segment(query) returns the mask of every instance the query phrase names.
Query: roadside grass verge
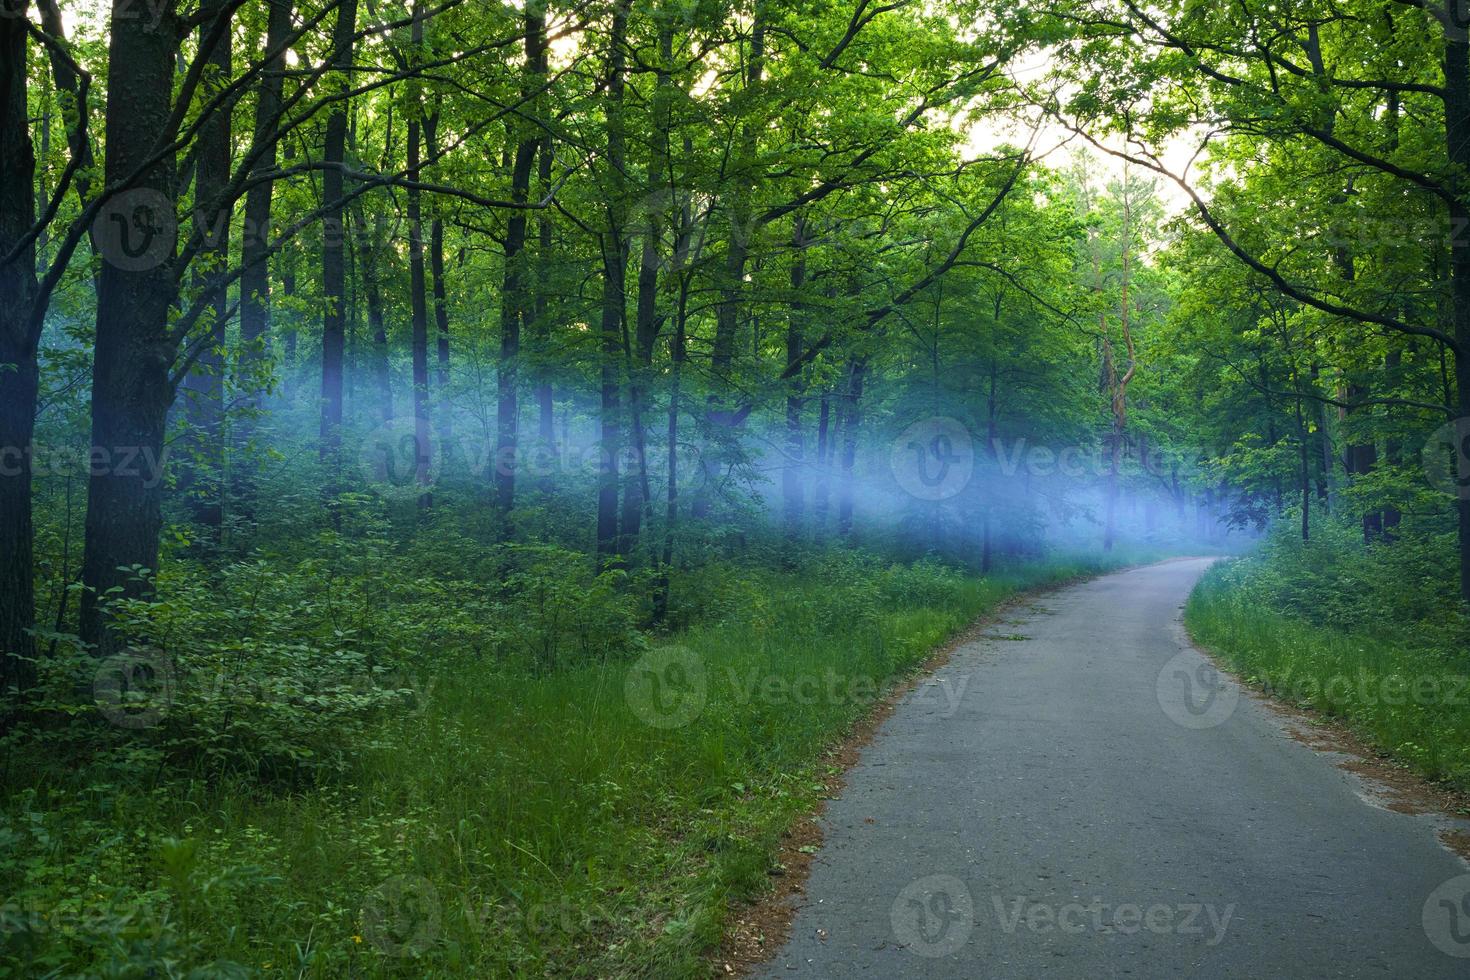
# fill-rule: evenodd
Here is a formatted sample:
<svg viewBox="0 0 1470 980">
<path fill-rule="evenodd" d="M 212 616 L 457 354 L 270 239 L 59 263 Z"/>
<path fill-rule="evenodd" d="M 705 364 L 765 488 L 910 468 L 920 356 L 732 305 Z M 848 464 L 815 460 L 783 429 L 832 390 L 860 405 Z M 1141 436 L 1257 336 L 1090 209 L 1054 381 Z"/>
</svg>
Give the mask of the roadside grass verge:
<svg viewBox="0 0 1470 980">
<path fill-rule="evenodd" d="M 1271 608 L 1251 579 L 1262 559 L 1244 559 L 1217 565 L 1202 578 L 1187 603 L 1183 619 L 1193 639 L 1249 683 L 1286 702 L 1313 709 L 1340 720 L 1371 745 L 1425 777 L 1445 782 L 1460 791 L 1470 791 L 1470 677 L 1464 669 L 1463 654 L 1406 629 L 1399 635 L 1344 629 Z"/>
<path fill-rule="evenodd" d="M 633 658 L 532 673 L 452 650 L 434 651 L 436 666 L 403 709 L 376 715 L 351 747 L 352 767 L 345 777 L 281 791 L 248 779 L 179 778 L 135 766 L 125 778 L 11 758 L 0 814 L 0 976 L 606 976 L 677 977 L 707 974 L 732 900 L 762 893 L 784 830 L 820 803 L 823 752 L 947 638 L 1016 593 L 1121 567 L 1145 555 L 1106 558 L 1056 559 L 976 579 L 930 563 L 886 566 L 871 560 L 839 560 L 790 573 L 743 569 L 739 601 Z"/>
</svg>

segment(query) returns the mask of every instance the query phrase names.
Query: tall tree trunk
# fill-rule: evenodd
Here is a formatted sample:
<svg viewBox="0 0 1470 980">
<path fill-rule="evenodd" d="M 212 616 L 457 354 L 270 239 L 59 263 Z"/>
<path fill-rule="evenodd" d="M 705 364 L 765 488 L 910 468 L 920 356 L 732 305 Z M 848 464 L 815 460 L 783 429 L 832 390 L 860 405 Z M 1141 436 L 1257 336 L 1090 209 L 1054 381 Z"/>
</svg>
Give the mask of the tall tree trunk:
<svg viewBox="0 0 1470 980">
<path fill-rule="evenodd" d="M 184 494 L 205 546 L 218 545 L 223 522 L 224 416 L 224 357 L 225 329 L 229 308 L 227 287 L 217 287 L 209 299 L 210 311 L 205 314 L 203 336 L 191 340 L 203 348 L 183 382 L 185 417 L 189 427 L 184 464 L 180 467 L 178 489 Z M 224 200 L 232 174 L 230 112 L 219 110 L 201 124 L 195 146 L 194 230 L 205 238 L 193 273 L 198 288 L 227 267 L 232 207 Z M 210 53 L 202 90 L 207 98 L 215 98 L 231 76 L 233 59 L 228 31 Z M 225 6 L 217 1 L 207 6 L 205 20 L 198 30 L 202 46 L 217 15 Z"/>
<path fill-rule="evenodd" d="M 409 231 L 412 402 L 414 413 L 416 482 L 426 490 L 416 499 L 420 509 L 429 506 L 432 499 L 427 490 L 431 480 L 431 426 L 429 403 L 428 324 L 422 194 L 418 187 L 410 186 L 407 191 L 407 216 Z M 409 180 L 416 183 L 421 179 L 421 153 L 424 118 L 416 81 L 410 87 L 410 105 L 408 110 L 406 171 Z M 416 62 L 423 46 L 424 30 L 422 4 L 417 0 L 412 5 L 412 23 L 410 31 L 411 57 Z"/>
<path fill-rule="evenodd" d="M 838 534 L 845 538 L 850 536 L 853 524 L 854 502 L 854 472 L 857 442 L 861 423 L 861 404 L 867 361 L 867 357 L 855 357 L 852 362 L 845 399 L 842 426 L 841 477 L 838 510 Z"/>
<path fill-rule="evenodd" d="M 1449 178 L 1454 197 L 1449 209 L 1450 227 L 1458 232 L 1452 236 L 1451 283 L 1453 334 L 1455 341 L 1456 414 L 1462 420 L 1470 418 L 1470 242 L 1464 231 L 1470 224 L 1470 204 L 1467 200 L 1466 174 L 1470 172 L 1470 43 L 1461 32 L 1446 30 L 1444 51 L 1446 142 L 1449 159 L 1456 169 Z M 1462 486 L 1458 501 L 1458 544 L 1461 596 L 1470 603 L 1470 490 Z M 1465 448 L 1462 444 L 1459 462 L 1462 476 L 1466 471 Z"/>
<path fill-rule="evenodd" d="M 519 378 L 520 332 L 526 304 L 523 293 L 524 249 L 527 238 L 527 211 L 513 208 L 508 214 L 501 302 L 501 332 L 500 357 L 497 374 L 497 437 L 494 476 L 497 507 L 507 515 L 514 505 L 519 429 Z M 526 5 L 524 21 L 525 74 L 522 83 L 522 97 L 534 103 L 541 101 L 534 96 L 543 84 L 547 67 L 544 11 L 537 3 Z M 511 169 L 511 200 L 518 204 L 528 204 L 531 176 L 541 142 L 540 133 L 524 120 L 512 117 L 512 135 L 519 133 Z"/>
<path fill-rule="evenodd" d="M 1132 203 L 1129 172 L 1125 167 L 1122 193 L 1121 294 L 1119 311 L 1120 337 L 1124 341 L 1127 364 L 1120 376 L 1113 358 L 1111 339 L 1105 332 L 1103 338 L 1106 354 L 1106 368 L 1111 406 L 1111 421 L 1109 441 L 1110 458 L 1106 489 L 1106 506 L 1103 551 L 1111 551 L 1116 537 L 1116 515 L 1121 465 L 1126 436 L 1128 387 L 1136 371 L 1134 344 L 1131 332 L 1131 312 L 1130 295 L 1132 260 Z"/>
<path fill-rule="evenodd" d="M 679 520 L 679 415 L 681 404 L 683 368 L 687 360 L 687 320 L 692 274 L 686 269 L 693 232 L 689 199 L 687 194 L 679 204 L 678 217 L 679 222 L 672 257 L 672 273 L 678 286 L 678 293 L 674 311 L 674 327 L 670 342 L 670 387 L 666 435 L 667 474 L 664 540 L 659 573 L 654 583 L 653 618 L 655 623 L 662 623 L 666 617 L 669 603 L 669 572 L 674 559 L 675 535 Z M 686 156 L 690 151 L 691 140 L 686 136 L 684 144 Z"/>
<path fill-rule="evenodd" d="M 1345 470 L 1351 476 L 1363 476 L 1371 473 L 1377 462 L 1377 449 L 1370 436 L 1367 442 L 1349 442 L 1345 449 Z M 1382 535 L 1382 510 L 1369 510 L 1364 512 L 1361 519 L 1362 534 L 1365 545 L 1376 540 Z M 1357 384 L 1348 384 L 1347 401 L 1356 402 L 1367 396 L 1367 389 Z M 1361 412 L 1369 412 L 1364 407 L 1348 411 L 1349 416 Z"/>
<path fill-rule="evenodd" d="M 730 189 L 728 238 L 716 308 L 716 325 L 711 350 L 711 382 L 714 389 L 707 399 L 706 423 L 712 433 L 728 425 L 721 389 L 730 383 L 751 235 L 751 192 L 754 182 L 758 127 L 750 121 L 742 123 L 733 176 L 727 183 Z M 745 78 L 745 91 L 754 105 L 763 80 L 766 22 L 763 5 L 757 2 L 754 12 Z M 722 439 L 708 440 L 700 457 L 702 479 L 693 504 L 694 517 L 704 518 L 709 514 L 714 479 L 723 462 Z"/>
<path fill-rule="evenodd" d="M 831 413 L 831 398 L 829 392 L 824 391 L 821 397 L 818 418 L 816 452 L 816 478 L 813 493 L 813 522 L 815 534 L 819 539 L 825 534 L 830 500 L 830 463 L 832 454 L 830 433 Z"/>
<path fill-rule="evenodd" d="M 246 191 L 241 250 L 240 315 L 242 411 L 235 427 L 234 446 L 244 449 L 252 441 L 255 430 L 255 413 L 260 412 L 264 378 L 270 361 L 270 275 L 269 252 L 274 181 L 261 180 Z M 277 157 L 276 146 L 286 63 L 284 47 L 291 31 L 291 0 L 267 0 L 269 7 L 265 40 L 267 59 L 263 67 L 257 95 L 253 127 L 253 144 L 261 151 L 251 170 L 256 178 L 275 169 Z M 253 475 L 242 457 L 233 468 L 234 495 L 247 521 L 253 509 Z"/>
<path fill-rule="evenodd" d="M 537 408 L 539 453 L 544 454 L 541 463 L 548 473 L 541 482 L 541 490 L 546 493 L 551 492 L 553 475 L 560 459 L 556 441 L 553 391 L 549 366 L 550 354 L 550 325 L 548 321 L 549 278 L 552 263 L 553 225 L 550 214 L 544 211 L 538 217 L 537 281 L 534 293 L 532 320 L 538 358 L 534 395 Z M 538 152 L 538 191 L 542 197 L 551 192 L 554 156 L 552 138 L 543 135 Z"/>
<path fill-rule="evenodd" d="M 1396 507 L 1390 505 L 1384 507 L 1381 513 L 1381 525 L 1383 540 L 1390 543 L 1397 539 L 1402 517 L 1401 511 Z M 1397 349 L 1391 349 L 1386 353 L 1384 365 L 1387 383 L 1392 391 L 1399 386 L 1402 363 L 1402 352 Z M 1395 435 L 1389 435 L 1385 441 L 1385 463 L 1391 467 L 1398 467 L 1402 462 L 1402 441 Z M 1391 428 L 1394 423 L 1392 417 L 1392 408 L 1388 408 L 1390 415 L 1389 424 Z"/>
<path fill-rule="evenodd" d="M 259 375 L 264 371 L 270 349 L 270 201 L 275 190 L 275 181 L 260 181 L 245 192 L 245 225 L 240 244 L 240 322 L 241 370 L 245 377 L 244 413 L 237 431 L 236 445 L 245 445 L 254 426 L 249 413 L 260 409 Z M 266 60 L 257 90 L 253 145 L 260 148 L 260 155 L 250 172 L 257 177 L 276 168 L 276 128 L 281 120 L 281 95 L 285 82 L 285 42 L 291 33 L 291 0 L 267 0 L 270 7 L 266 20 L 266 53 L 279 52 Z"/>
<path fill-rule="evenodd" d="M 603 284 L 600 327 L 602 354 L 600 373 L 600 475 L 597 506 L 596 549 L 600 561 L 616 556 L 618 548 L 619 455 L 622 451 L 620 387 L 621 383 L 622 333 L 626 299 L 627 242 L 624 236 L 625 194 L 624 178 L 625 144 L 623 113 L 626 31 L 632 0 L 621 0 L 614 9 L 609 45 L 609 73 L 607 89 L 607 226 L 601 237 Z"/>
<path fill-rule="evenodd" d="M 1330 408 L 1326 401 L 1320 401 L 1319 406 L 1318 430 L 1319 442 L 1319 457 L 1320 477 L 1318 483 L 1318 493 L 1319 501 L 1325 512 L 1330 512 L 1332 508 L 1333 483 L 1334 477 L 1333 470 L 1335 455 L 1332 443 L 1330 424 Z M 1314 392 L 1318 391 L 1321 371 L 1320 365 L 1313 363 L 1310 370 L 1311 385 Z"/>
<path fill-rule="evenodd" d="M 115 0 L 111 18 L 104 179 L 106 186 L 120 185 L 141 169 L 130 190 L 113 199 L 105 218 L 113 221 L 120 249 L 105 248 L 99 283 L 90 413 L 93 458 L 108 460 L 90 471 L 85 522 L 80 635 L 102 655 L 114 653 L 124 640 L 106 622 L 104 603 L 113 593 L 133 598 L 146 592 L 146 580 L 157 567 L 161 519 L 163 444 L 167 413 L 176 391 L 170 377 L 178 346 L 169 334 L 169 313 L 179 292 L 173 263 L 178 231 L 171 204 L 176 198 L 174 156 L 166 153 L 153 162 L 158 134 L 166 132 L 171 111 L 179 32 L 172 1 L 164 3 L 158 26 L 139 16 L 128 0 Z M 142 241 L 132 238 L 140 224 L 149 228 Z"/>
<path fill-rule="evenodd" d="M 37 290 L 35 249 L 32 245 L 0 268 L 0 456 L 0 730 L 4 730 L 11 687 L 23 695 L 34 683 L 34 616 L 32 494 L 32 435 L 37 408 L 39 319 L 31 316 Z M 27 40 L 25 0 L 0 0 L 0 254 L 8 254 L 30 230 L 35 219 L 34 189 L 35 159 L 30 135 L 27 99 Z"/>
<path fill-rule="evenodd" d="M 804 505 L 804 440 L 802 426 L 803 401 L 800 377 L 797 373 L 790 379 L 786 405 L 786 459 L 782 472 L 785 530 L 789 539 L 801 539 Z M 788 371 L 798 371 L 803 347 L 803 306 L 797 299 L 805 286 L 806 270 L 805 250 L 806 246 L 804 218 L 798 214 L 794 222 L 793 243 L 794 254 L 790 274 L 790 282 L 793 299 L 789 308 L 786 342 L 786 366 Z"/>
<path fill-rule="evenodd" d="M 1293 384 L 1297 394 L 1294 404 L 1298 433 L 1300 479 L 1301 535 L 1304 542 L 1310 540 L 1310 512 L 1312 495 L 1310 438 L 1303 404 L 1305 397 L 1298 369 L 1293 365 L 1292 372 Z"/>
<path fill-rule="evenodd" d="M 452 402 L 450 390 L 450 334 L 444 252 L 444 223 L 436 209 L 430 228 L 430 263 L 436 332 L 436 384 L 438 392 L 438 436 L 442 458 L 447 461 L 451 452 L 453 433 Z M 437 134 L 439 115 L 437 111 L 425 120 L 425 144 L 431 156 L 437 153 Z"/>
<path fill-rule="evenodd" d="M 993 464 L 999 464 L 998 401 L 998 365 L 996 357 L 992 356 L 989 362 L 988 378 L 986 443 Z M 982 545 L 981 568 L 982 574 L 989 573 L 993 566 L 993 512 L 995 508 L 997 489 L 1000 485 L 999 477 L 988 488 L 988 498 L 984 503 L 982 526 Z M 996 320 L 999 321 L 999 308 L 1000 300 L 998 296 L 996 303 Z"/>
<path fill-rule="evenodd" d="M 419 507 L 429 506 L 430 500 L 427 490 L 430 480 L 431 451 L 431 425 L 429 415 L 427 292 L 425 270 L 421 191 L 411 186 L 407 193 L 407 216 L 409 228 L 409 256 L 410 276 L 412 403 L 414 414 L 415 444 L 415 479 L 426 490 L 418 498 Z M 420 154 L 421 124 L 418 105 L 410 107 L 410 117 L 407 129 L 407 172 L 410 180 L 419 181 L 421 158 Z M 420 41 L 421 22 L 415 5 L 414 42 Z"/>
<path fill-rule="evenodd" d="M 394 417 L 387 332 L 382 292 L 380 264 L 383 258 L 386 229 L 386 216 L 382 211 L 376 212 L 371 229 L 359 198 L 351 209 L 356 229 L 355 235 L 367 311 L 368 327 L 371 334 L 371 367 L 378 404 L 378 416 L 385 422 Z"/>
<path fill-rule="evenodd" d="M 651 379 L 654 348 L 662 325 L 657 310 L 658 276 L 664 265 L 660 251 L 664 225 L 664 209 L 672 204 L 672 190 L 666 173 L 670 152 L 673 23 L 665 17 L 660 24 L 657 41 L 658 58 L 652 110 L 653 122 L 648 176 L 645 188 L 641 255 L 636 285 L 634 338 L 629 346 L 629 391 L 635 470 L 625 482 L 621 527 L 621 551 L 631 555 L 638 539 L 646 506 L 651 506 L 644 411 Z M 659 556 L 653 551 L 655 564 Z"/>
<path fill-rule="evenodd" d="M 347 126 L 347 105 L 339 101 L 330 109 L 325 128 L 323 190 L 325 212 L 322 222 L 322 290 L 324 307 L 322 344 L 320 453 L 324 460 L 334 458 L 341 444 L 345 334 L 346 273 L 345 268 L 344 173 Z M 332 65 L 337 73 L 348 74 L 352 64 L 357 6 L 357 0 L 340 0 L 333 35 Z"/>
</svg>

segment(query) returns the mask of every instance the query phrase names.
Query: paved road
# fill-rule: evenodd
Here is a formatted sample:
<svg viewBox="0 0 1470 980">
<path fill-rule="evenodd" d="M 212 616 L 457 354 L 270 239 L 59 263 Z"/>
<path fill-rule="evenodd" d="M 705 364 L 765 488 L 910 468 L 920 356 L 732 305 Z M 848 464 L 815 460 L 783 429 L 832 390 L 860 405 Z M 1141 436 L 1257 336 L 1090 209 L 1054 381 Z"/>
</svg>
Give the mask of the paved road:
<svg viewBox="0 0 1470 980">
<path fill-rule="evenodd" d="M 1208 560 L 1182 560 L 1122 572 L 1040 598 L 959 651 L 887 721 L 827 813 L 826 836 L 788 942 L 762 977 L 1083 978 L 1296 977 L 1470 978 L 1470 869 L 1437 842 L 1435 818 L 1395 813 L 1365 801 L 1358 779 L 1286 734 L 1277 716 L 1218 675 L 1187 643 L 1177 614 Z"/>
</svg>

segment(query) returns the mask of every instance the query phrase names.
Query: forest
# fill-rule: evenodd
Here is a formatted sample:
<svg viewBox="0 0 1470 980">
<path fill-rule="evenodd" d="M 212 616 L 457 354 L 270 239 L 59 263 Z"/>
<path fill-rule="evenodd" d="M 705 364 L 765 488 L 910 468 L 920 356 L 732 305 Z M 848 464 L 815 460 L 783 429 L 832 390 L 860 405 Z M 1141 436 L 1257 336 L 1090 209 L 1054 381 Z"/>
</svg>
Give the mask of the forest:
<svg viewBox="0 0 1470 980">
<path fill-rule="evenodd" d="M 1470 791 L 1470 709 L 1459 697 L 1389 703 L 1335 677 L 1463 679 L 1470 645 L 1470 17 L 1454 0 L 1033 0 L 22 0 L 0 6 L 0 976 L 729 976 L 742 915 L 780 880 L 782 839 L 831 795 L 836 746 L 952 637 L 1017 596 L 1176 556 L 1219 556 L 1184 610 L 1190 633 L 1254 687 L 1339 720 L 1397 765 L 1452 792 Z"/>
</svg>

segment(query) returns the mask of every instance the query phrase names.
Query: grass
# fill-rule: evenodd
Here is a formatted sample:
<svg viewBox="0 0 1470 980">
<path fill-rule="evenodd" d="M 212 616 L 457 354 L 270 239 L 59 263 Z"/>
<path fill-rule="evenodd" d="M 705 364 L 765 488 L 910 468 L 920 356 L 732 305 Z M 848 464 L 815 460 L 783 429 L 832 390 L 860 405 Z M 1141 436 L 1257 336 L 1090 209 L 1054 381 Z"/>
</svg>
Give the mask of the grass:
<svg viewBox="0 0 1470 980">
<path fill-rule="evenodd" d="M 1423 776 L 1445 782 L 1461 791 L 1470 791 L 1470 678 L 1452 652 L 1439 645 L 1400 639 L 1393 635 L 1344 630 L 1275 610 L 1247 589 L 1226 562 L 1206 573 L 1187 603 L 1184 620 L 1194 640 L 1247 680 L 1284 700 L 1344 721 L 1358 736 Z"/>
<path fill-rule="evenodd" d="M 282 795 L 251 782 L 115 781 L 55 774 L 7 789 L 0 817 L 0 881 L 6 895 L 0 931 L 0 975 L 585 976 L 683 977 L 709 974 L 731 901 L 764 891 L 782 832 L 819 803 L 823 755 L 889 686 L 908 674 L 951 635 L 1021 590 L 1062 582 L 1127 563 L 1120 555 L 1110 560 L 1057 560 L 983 578 L 894 566 L 837 582 L 811 576 L 752 571 L 754 601 L 736 617 L 698 624 L 629 664 L 594 664 L 533 676 L 451 652 L 414 698 L 415 707 L 374 723 L 351 778 Z"/>
</svg>

